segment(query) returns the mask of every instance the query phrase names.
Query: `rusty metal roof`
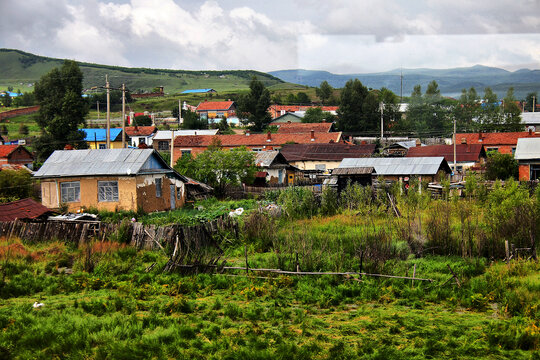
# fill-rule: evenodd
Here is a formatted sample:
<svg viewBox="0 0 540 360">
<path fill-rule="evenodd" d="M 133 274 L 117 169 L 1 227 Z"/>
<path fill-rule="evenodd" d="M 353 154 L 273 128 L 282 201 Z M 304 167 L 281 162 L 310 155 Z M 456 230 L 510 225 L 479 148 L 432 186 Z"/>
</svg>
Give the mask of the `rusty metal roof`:
<svg viewBox="0 0 540 360">
<path fill-rule="evenodd" d="M 24 199 L 12 202 L 0 204 L 0 221 L 5 222 L 9 221 L 13 221 L 17 219 L 34 219 L 39 217 L 45 214 L 52 213 L 52 210 L 44 206 L 31 198 L 26 198 L 28 199 Z"/>
</svg>

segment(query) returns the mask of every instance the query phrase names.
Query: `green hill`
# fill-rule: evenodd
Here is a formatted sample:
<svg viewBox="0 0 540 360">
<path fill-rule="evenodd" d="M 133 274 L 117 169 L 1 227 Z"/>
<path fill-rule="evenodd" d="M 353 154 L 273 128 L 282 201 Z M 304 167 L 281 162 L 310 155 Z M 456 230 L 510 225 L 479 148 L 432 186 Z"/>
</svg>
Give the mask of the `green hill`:
<svg viewBox="0 0 540 360">
<path fill-rule="evenodd" d="M 140 68 L 131 68 L 80 62 L 78 63 L 84 75 L 84 88 L 105 85 L 105 75 L 108 75 L 112 87 L 119 87 L 123 82 L 130 91 L 149 91 L 158 86 L 163 86 L 166 93 L 178 93 L 184 90 L 200 88 L 212 88 L 218 91 L 230 91 L 247 89 L 251 79 L 254 75 L 267 86 L 281 88 L 285 85 L 283 81 L 271 75 L 261 72 L 250 70 L 195 71 Z M 32 90 L 35 82 L 54 67 L 62 66 L 63 60 L 36 55 L 13 49 L 0 49 L 0 90 L 11 86 L 24 92 Z"/>
</svg>

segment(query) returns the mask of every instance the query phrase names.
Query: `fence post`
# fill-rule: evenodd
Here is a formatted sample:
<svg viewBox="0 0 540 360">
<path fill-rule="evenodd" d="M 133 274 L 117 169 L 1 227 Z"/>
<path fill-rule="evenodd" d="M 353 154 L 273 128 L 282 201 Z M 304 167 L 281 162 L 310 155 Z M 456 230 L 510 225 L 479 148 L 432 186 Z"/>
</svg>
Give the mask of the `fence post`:
<svg viewBox="0 0 540 360">
<path fill-rule="evenodd" d="M 245 245 L 245 255 L 246 271 L 246 275 L 250 274 L 249 273 L 248 254 L 247 256 L 247 245 Z"/>
</svg>

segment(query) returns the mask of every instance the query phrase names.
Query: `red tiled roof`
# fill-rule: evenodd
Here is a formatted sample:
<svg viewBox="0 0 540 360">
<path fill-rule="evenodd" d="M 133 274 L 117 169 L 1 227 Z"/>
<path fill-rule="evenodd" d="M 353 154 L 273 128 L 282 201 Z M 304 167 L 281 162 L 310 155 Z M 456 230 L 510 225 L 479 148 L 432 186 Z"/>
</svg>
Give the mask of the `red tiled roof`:
<svg viewBox="0 0 540 360">
<path fill-rule="evenodd" d="M 125 130 L 126 135 L 131 136 L 129 137 L 138 136 L 149 136 L 158 130 L 155 126 L 129 126 L 131 127 L 126 127 Z"/>
<path fill-rule="evenodd" d="M 34 219 L 39 217 L 49 212 L 53 212 L 48 208 L 32 199 L 28 198 L 12 202 L 0 204 L 0 221 L 13 221 L 16 219 Z"/>
<path fill-rule="evenodd" d="M 456 143 L 460 144 L 465 140 L 469 144 L 483 144 L 484 146 L 491 145 L 489 146 L 504 145 L 517 145 L 518 138 L 535 137 L 540 137 L 537 133 L 521 132 L 507 132 L 505 133 L 456 133 Z"/>
<path fill-rule="evenodd" d="M 286 144 L 279 150 L 283 154 L 287 161 L 304 161 L 315 160 L 340 161 L 344 158 L 351 158 L 368 157 L 372 155 L 375 150 L 375 144 L 353 145 L 338 143 L 332 144 Z"/>
<path fill-rule="evenodd" d="M 220 110 L 224 111 L 230 109 L 234 103 L 233 101 L 205 101 L 200 103 L 197 107 L 196 111 L 203 111 Z"/>
<path fill-rule="evenodd" d="M 248 146 L 280 146 L 287 143 L 298 143 L 302 144 L 340 142 L 341 140 L 341 132 L 328 133 L 314 132 L 314 141 L 311 141 L 311 133 L 281 134 L 277 133 L 271 134 L 258 134 L 242 135 L 238 134 L 232 135 L 201 135 L 177 136 L 174 141 L 174 147 L 208 147 L 212 142 L 214 138 L 219 139 L 223 147 Z"/>
<path fill-rule="evenodd" d="M 0 145 L 0 158 L 5 158 L 9 156 L 19 145 Z"/>
<path fill-rule="evenodd" d="M 332 123 L 281 123 L 277 124 L 278 128 L 278 133 L 302 133 L 307 132 L 309 133 L 312 129 L 316 132 L 330 132 L 331 126 L 332 128 Z"/>
<path fill-rule="evenodd" d="M 304 111 L 310 108 L 318 107 L 322 108 L 322 110 L 326 112 L 335 111 L 340 107 L 336 106 L 327 106 L 305 105 L 272 105 L 269 107 L 269 111 L 285 111 L 289 112 Z"/>
<path fill-rule="evenodd" d="M 454 162 L 454 149 L 453 145 L 432 145 L 430 146 L 418 146 L 409 148 L 407 155 L 407 157 L 436 157 L 443 156 L 448 163 Z M 456 162 L 477 162 L 481 157 L 485 157 L 486 154 L 482 144 L 456 144 Z"/>
</svg>

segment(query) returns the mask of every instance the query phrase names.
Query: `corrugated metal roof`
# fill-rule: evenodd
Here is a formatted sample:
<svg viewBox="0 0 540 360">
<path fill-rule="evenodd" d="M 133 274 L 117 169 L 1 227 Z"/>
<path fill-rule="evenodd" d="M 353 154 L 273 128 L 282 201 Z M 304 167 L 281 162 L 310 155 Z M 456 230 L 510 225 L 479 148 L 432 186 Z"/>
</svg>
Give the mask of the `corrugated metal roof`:
<svg viewBox="0 0 540 360">
<path fill-rule="evenodd" d="M 370 174 L 374 173 L 374 167 L 356 167 L 352 168 L 337 168 L 332 171 L 332 175 L 363 175 Z"/>
<path fill-rule="evenodd" d="M 198 93 L 216 92 L 214 89 L 210 88 L 206 88 L 202 89 L 191 89 L 182 91 L 181 94 Z"/>
<path fill-rule="evenodd" d="M 527 125 L 540 125 L 540 112 L 525 112 L 521 113 L 521 119 L 522 119 L 521 123 Z"/>
<path fill-rule="evenodd" d="M 521 160 L 540 159 L 540 138 L 520 138 L 517 142 L 516 150 L 514 156 L 515 160 Z"/>
<path fill-rule="evenodd" d="M 372 167 L 374 167 L 377 175 L 435 175 L 441 167 L 448 172 L 451 171 L 444 157 L 418 157 L 414 158 L 347 158 L 343 159 L 338 168 Z"/>
<path fill-rule="evenodd" d="M 279 151 L 261 151 L 256 154 L 255 160 L 255 164 L 260 167 L 269 167 L 279 153 Z"/>
<path fill-rule="evenodd" d="M 165 172 L 173 171 L 161 160 L 156 158 L 159 156 L 155 154 L 153 149 L 89 149 L 87 150 L 57 150 L 50 156 L 34 176 L 38 178 L 57 177 L 87 176 L 104 175 L 135 175 L 143 170 L 154 170 L 160 168 Z M 154 161 L 150 169 L 146 165 L 152 157 Z"/>
<path fill-rule="evenodd" d="M 174 136 L 181 136 L 202 135 L 216 135 L 219 130 L 217 129 L 208 129 L 203 130 L 174 130 Z M 152 140 L 170 140 L 172 135 L 172 131 L 168 130 L 158 130 Z"/>
</svg>

